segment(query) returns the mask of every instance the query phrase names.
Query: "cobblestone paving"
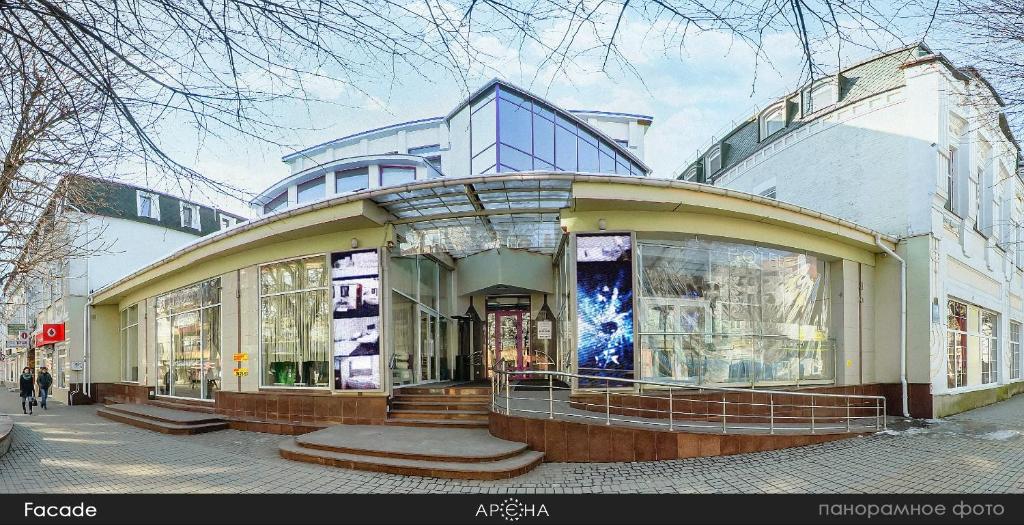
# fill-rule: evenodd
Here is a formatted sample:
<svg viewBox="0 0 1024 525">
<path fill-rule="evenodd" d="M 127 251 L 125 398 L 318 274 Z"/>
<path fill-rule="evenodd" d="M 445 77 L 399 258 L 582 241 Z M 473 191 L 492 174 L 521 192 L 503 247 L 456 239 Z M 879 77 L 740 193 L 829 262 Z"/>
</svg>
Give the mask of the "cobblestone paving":
<svg viewBox="0 0 1024 525">
<path fill-rule="evenodd" d="M 268 492 L 387 493 L 492 492 L 641 493 L 783 493 L 1024 492 L 1024 396 L 943 420 L 902 425 L 903 429 L 820 445 L 738 456 L 641 463 L 575 464 L 546 463 L 524 476 L 504 481 L 456 481 L 361 472 L 289 461 L 277 456 L 277 444 L 290 437 L 230 430 L 194 436 L 171 436 L 143 430 L 97 417 L 92 406 L 70 407 L 51 401 L 50 411 L 37 410 L 35 416 L 22 415 L 17 396 L 0 389 L 0 413 L 10 413 L 15 421 L 14 442 L 11 451 L 0 459 L 0 492 L 76 492 L 259 493 Z"/>
</svg>

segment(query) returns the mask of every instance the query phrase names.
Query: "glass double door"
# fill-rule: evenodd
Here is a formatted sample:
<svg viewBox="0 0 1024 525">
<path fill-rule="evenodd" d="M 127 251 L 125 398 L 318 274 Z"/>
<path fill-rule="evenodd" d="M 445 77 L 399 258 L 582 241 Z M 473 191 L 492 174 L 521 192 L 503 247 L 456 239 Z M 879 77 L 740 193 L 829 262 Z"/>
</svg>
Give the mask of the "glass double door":
<svg viewBox="0 0 1024 525">
<path fill-rule="evenodd" d="M 528 340 L 529 312 L 517 309 L 511 310 L 498 310 L 490 312 L 490 331 L 494 365 L 501 366 L 508 370 L 526 370 L 530 368 L 530 357 L 527 352 Z M 517 376 L 517 379 L 526 378 Z"/>
<path fill-rule="evenodd" d="M 221 361 L 219 330 L 219 307 L 209 307 L 201 310 L 178 314 L 158 319 L 157 324 L 159 349 L 158 372 L 158 390 L 161 395 L 202 399 L 213 399 L 216 391 L 220 389 L 221 372 L 220 359 Z"/>
<path fill-rule="evenodd" d="M 397 386 L 438 381 L 449 378 L 444 369 L 447 365 L 446 352 L 448 347 L 447 340 L 447 320 L 431 310 L 422 307 L 396 294 L 396 299 L 402 302 L 395 307 L 391 368 L 393 385 Z"/>
</svg>

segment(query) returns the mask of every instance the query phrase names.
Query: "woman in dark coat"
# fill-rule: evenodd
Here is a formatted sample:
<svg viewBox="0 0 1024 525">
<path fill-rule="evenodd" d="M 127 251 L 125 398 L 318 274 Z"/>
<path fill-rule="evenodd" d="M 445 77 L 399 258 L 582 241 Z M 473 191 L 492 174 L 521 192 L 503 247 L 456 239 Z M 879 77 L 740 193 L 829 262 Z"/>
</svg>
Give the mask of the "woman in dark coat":
<svg viewBox="0 0 1024 525">
<path fill-rule="evenodd" d="M 21 376 L 20 377 L 20 394 L 22 401 L 23 413 L 28 414 L 32 414 L 32 406 L 29 400 L 34 398 L 34 378 L 29 367 L 25 367 Z"/>
</svg>

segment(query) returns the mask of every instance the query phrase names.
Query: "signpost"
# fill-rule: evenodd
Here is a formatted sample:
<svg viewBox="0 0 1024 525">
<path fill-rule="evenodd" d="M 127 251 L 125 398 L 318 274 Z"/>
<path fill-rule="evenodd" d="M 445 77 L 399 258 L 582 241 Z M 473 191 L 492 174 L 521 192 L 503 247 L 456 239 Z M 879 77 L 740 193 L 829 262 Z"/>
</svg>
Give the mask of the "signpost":
<svg viewBox="0 0 1024 525">
<path fill-rule="evenodd" d="M 30 335 L 25 324 L 21 323 L 11 323 L 7 325 L 7 333 L 6 348 L 28 348 Z"/>
<path fill-rule="evenodd" d="M 237 378 L 237 391 L 241 393 L 241 387 L 242 377 L 246 376 L 250 373 L 248 367 L 242 367 L 241 364 L 244 361 L 248 361 L 249 357 L 248 353 L 235 353 L 232 360 L 236 362 L 236 366 L 233 371 Z"/>
</svg>

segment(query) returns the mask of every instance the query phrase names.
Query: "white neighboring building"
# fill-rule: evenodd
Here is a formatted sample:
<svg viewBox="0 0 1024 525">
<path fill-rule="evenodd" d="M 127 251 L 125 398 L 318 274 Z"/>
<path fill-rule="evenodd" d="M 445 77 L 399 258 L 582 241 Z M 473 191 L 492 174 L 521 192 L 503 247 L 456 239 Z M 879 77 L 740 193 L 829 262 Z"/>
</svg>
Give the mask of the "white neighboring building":
<svg viewBox="0 0 1024 525">
<path fill-rule="evenodd" d="M 679 178 L 766 196 L 836 216 L 903 239 L 896 253 L 907 261 L 907 347 L 906 368 L 911 416 L 938 417 L 985 405 L 1024 391 L 1021 369 L 1021 324 L 1024 320 L 1024 184 L 1021 179 L 1020 148 L 1009 129 L 999 95 L 975 70 L 958 68 L 921 42 L 866 60 L 782 98 L 745 121 L 686 168 Z M 862 357 L 860 369 L 846 373 L 871 373 L 873 360 L 898 354 L 899 334 L 893 333 L 893 353 L 877 347 Z M 899 383 L 900 362 L 897 358 L 888 377 L 864 378 L 864 382 Z M 899 304 L 886 311 L 872 311 L 865 301 L 862 316 L 899 316 Z"/>
<path fill-rule="evenodd" d="M 65 401 L 69 391 L 79 390 L 82 383 L 88 383 L 90 371 L 85 363 L 119 372 L 125 381 L 138 381 L 137 368 L 123 366 L 123 361 L 111 362 L 86 359 L 86 307 L 92 292 L 204 236 L 233 226 L 247 220 L 237 215 L 148 189 L 89 177 L 78 176 L 65 179 L 64 183 L 88 185 L 87 196 L 72 211 L 81 227 L 76 232 L 97 252 L 90 256 L 70 259 L 51 273 L 62 278 L 45 282 L 37 279 L 15 285 L 9 282 L 2 291 L 3 302 L 9 304 L 7 320 L 0 318 L 0 326 L 13 323 L 27 325 L 32 335 L 29 349 L 9 349 L 0 364 L 0 380 L 13 382 L 24 367 L 48 366 L 55 380 L 51 394 Z M 55 337 L 46 337 L 45 328 L 56 325 Z"/>
</svg>

